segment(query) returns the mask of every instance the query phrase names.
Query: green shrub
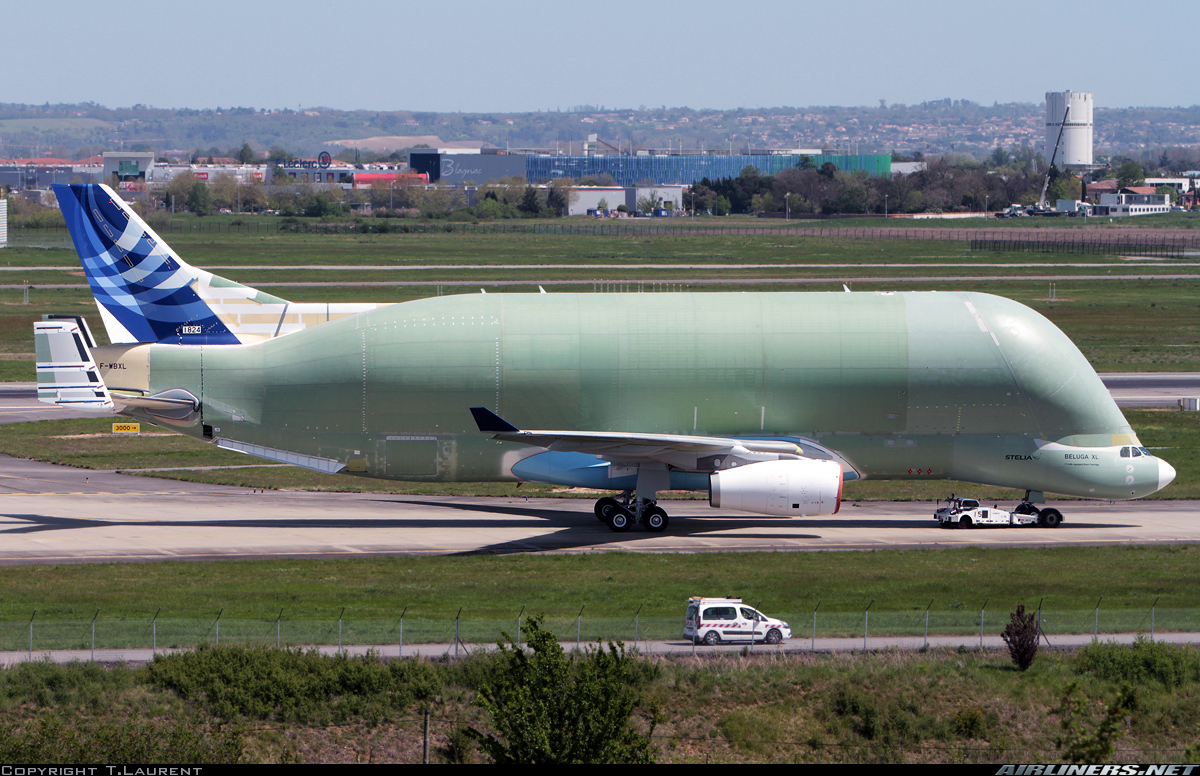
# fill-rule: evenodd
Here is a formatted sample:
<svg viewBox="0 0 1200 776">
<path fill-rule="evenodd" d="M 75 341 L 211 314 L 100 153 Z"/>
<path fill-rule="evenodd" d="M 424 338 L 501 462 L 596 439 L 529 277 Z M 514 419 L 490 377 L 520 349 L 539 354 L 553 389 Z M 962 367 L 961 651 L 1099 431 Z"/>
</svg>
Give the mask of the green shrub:
<svg viewBox="0 0 1200 776">
<path fill-rule="evenodd" d="M 495 763 L 548 764 L 645 764 L 655 761 L 650 735 L 636 731 L 630 717 L 642 700 L 634 688 L 639 678 L 633 665 L 639 662 L 620 645 L 609 644 L 607 649 L 592 646 L 586 653 L 566 655 L 552 632 L 544 628 L 540 616 L 530 618 L 526 630 L 527 647 L 500 644 L 502 667 L 494 681 L 480 688 L 476 704 L 490 715 L 494 734 L 469 729 L 484 751 Z"/>
<path fill-rule="evenodd" d="M 204 702 L 222 718 L 243 717 L 312 723 L 340 722 L 353 719 L 378 721 L 395 712 L 435 697 L 442 687 L 435 669 L 423 660 L 397 660 L 386 663 L 373 654 L 359 657 L 321 655 L 317 650 L 308 651 L 262 647 L 222 646 L 203 646 L 191 652 L 157 656 L 147 667 L 154 685 L 175 691 L 182 698 Z"/>
<path fill-rule="evenodd" d="M 106 705 L 105 698 L 138 684 L 135 672 L 121 665 L 109 670 L 96 663 L 80 663 L 58 664 L 45 660 L 19 663 L 0 672 L 0 697 L 6 701 L 46 707 L 68 704 L 96 707 Z"/>
<path fill-rule="evenodd" d="M 54 713 L 43 713 L 19 722 L 0 722 L 0 764 L 70 763 L 75 762 L 143 764 L 148 763 L 180 763 L 199 764 L 248 762 L 242 734 L 238 728 L 221 726 L 195 719 L 167 722 L 157 721 L 96 719 L 73 719 L 68 723 Z"/>
<path fill-rule="evenodd" d="M 1139 687 L 1150 681 L 1158 682 L 1169 690 L 1189 683 L 1200 682 L 1200 650 L 1190 645 L 1174 645 L 1151 641 L 1140 635 L 1131 646 L 1126 646 L 1112 642 L 1094 643 L 1080 650 L 1076 662 L 1076 669 L 1113 682 L 1126 682 Z"/>
</svg>

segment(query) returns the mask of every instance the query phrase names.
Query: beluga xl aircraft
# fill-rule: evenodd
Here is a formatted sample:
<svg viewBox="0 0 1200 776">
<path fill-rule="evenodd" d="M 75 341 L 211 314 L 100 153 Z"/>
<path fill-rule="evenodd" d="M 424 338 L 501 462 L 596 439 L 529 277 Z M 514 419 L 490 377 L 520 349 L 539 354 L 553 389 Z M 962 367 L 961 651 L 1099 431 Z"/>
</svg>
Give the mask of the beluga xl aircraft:
<svg viewBox="0 0 1200 776">
<path fill-rule="evenodd" d="M 50 316 L 35 325 L 39 397 L 53 404 L 103 408 L 244 454 L 330 473 L 411 481 L 536 481 L 613 492 L 595 503 L 595 514 L 616 532 L 637 524 L 657 533 L 669 524 L 656 496 L 666 490 L 707 491 L 713 507 L 777 516 L 817 516 L 837 513 L 844 481 L 872 479 L 956 480 L 1026 490 L 1019 512 L 1057 526 L 1063 515 L 1045 504 L 1044 492 L 1099 499 L 1136 499 L 1171 483 L 1175 469 L 1145 449 L 1086 359 L 1064 334 L 1041 315 L 1010 299 L 979 293 L 470 294 L 378 305 L 293 303 L 188 265 L 106 185 L 59 185 L 54 188 L 112 344 L 97 346 L 81 316 Z"/>
</svg>

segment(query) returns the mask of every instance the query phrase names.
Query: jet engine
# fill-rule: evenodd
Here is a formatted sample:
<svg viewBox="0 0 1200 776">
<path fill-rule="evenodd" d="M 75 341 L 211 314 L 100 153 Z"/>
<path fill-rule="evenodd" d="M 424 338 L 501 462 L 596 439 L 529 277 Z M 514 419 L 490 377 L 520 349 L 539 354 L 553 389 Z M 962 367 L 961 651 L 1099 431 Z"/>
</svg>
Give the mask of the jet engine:
<svg viewBox="0 0 1200 776">
<path fill-rule="evenodd" d="M 834 461 L 813 459 L 799 459 L 760 462 L 712 473 L 709 479 L 709 502 L 712 507 L 781 516 L 812 516 L 836 514 L 840 507 L 843 477 L 842 467 Z"/>
</svg>

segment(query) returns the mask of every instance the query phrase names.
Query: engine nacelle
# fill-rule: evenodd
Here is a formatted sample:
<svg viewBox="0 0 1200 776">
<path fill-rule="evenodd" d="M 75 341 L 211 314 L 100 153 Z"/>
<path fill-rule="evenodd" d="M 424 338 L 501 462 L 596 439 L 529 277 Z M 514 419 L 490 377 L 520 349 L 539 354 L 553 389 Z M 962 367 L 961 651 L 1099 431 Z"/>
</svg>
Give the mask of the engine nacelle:
<svg viewBox="0 0 1200 776">
<path fill-rule="evenodd" d="M 710 474 L 710 506 L 777 516 L 814 516 L 836 514 L 840 508 L 843 479 L 842 467 L 834 461 L 813 459 L 760 462 Z"/>
</svg>

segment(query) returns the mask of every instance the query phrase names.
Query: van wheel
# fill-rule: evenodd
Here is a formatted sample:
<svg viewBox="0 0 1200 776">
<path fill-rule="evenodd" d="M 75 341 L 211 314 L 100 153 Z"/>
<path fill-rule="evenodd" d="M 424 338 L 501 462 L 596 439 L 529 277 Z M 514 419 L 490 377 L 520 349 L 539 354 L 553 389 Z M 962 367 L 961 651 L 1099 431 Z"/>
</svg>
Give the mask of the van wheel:
<svg viewBox="0 0 1200 776">
<path fill-rule="evenodd" d="M 1039 522 L 1043 527 L 1052 528 L 1058 527 L 1062 522 L 1062 515 L 1058 510 L 1051 508 L 1041 510 L 1039 518 Z"/>
<path fill-rule="evenodd" d="M 766 634 L 765 643 L 771 645 L 776 645 L 782 642 L 782 633 L 777 629 L 772 629 Z"/>
<path fill-rule="evenodd" d="M 719 633 L 715 630 L 711 630 L 703 637 L 703 643 L 709 646 L 714 646 L 721 643 L 721 638 Z"/>
</svg>

